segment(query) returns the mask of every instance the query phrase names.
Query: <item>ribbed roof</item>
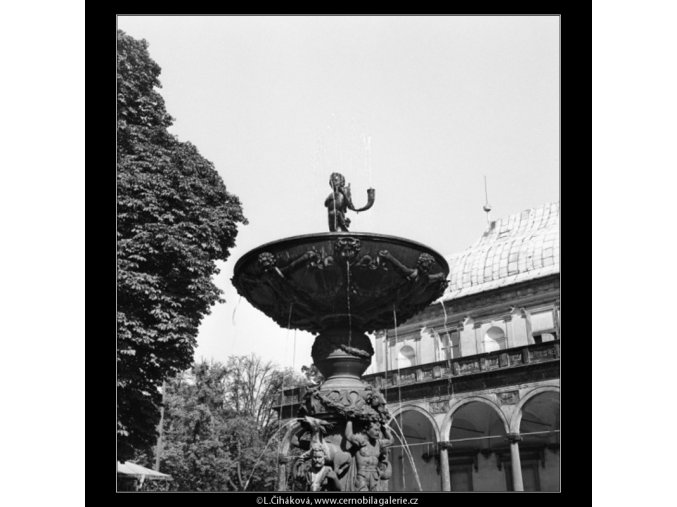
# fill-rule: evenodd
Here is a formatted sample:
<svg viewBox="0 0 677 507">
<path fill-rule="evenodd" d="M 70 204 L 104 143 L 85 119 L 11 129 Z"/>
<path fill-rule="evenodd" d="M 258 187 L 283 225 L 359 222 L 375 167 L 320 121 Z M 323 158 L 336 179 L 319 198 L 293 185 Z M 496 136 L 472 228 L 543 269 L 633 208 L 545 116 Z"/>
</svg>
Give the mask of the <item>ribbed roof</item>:
<svg viewBox="0 0 677 507">
<path fill-rule="evenodd" d="M 533 209 L 529 209 L 494 222 L 476 243 L 464 251 L 446 258 L 450 266 L 449 285 L 441 300 L 453 299 L 545 276 L 559 272 L 559 201 Z"/>
</svg>

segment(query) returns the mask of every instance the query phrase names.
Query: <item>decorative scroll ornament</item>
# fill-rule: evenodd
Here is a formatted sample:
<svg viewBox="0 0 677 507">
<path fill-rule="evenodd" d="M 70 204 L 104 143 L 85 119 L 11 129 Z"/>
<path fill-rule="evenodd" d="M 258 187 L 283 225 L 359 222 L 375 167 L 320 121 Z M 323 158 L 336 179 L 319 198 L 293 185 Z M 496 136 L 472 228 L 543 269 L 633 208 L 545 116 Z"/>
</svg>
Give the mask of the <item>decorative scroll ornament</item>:
<svg viewBox="0 0 677 507">
<path fill-rule="evenodd" d="M 342 263 L 354 261 L 359 253 L 361 248 L 361 244 L 359 240 L 353 237 L 339 237 L 334 244 L 334 252 L 335 256 L 344 262 Z"/>
</svg>

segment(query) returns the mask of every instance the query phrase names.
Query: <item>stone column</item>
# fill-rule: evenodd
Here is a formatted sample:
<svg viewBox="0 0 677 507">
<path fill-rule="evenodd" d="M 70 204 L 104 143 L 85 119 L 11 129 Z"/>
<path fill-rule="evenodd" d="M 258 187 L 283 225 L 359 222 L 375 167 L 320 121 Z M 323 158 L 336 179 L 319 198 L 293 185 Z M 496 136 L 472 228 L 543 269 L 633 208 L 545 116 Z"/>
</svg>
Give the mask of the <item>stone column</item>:
<svg viewBox="0 0 677 507">
<path fill-rule="evenodd" d="M 476 354 L 480 354 L 485 352 L 482 333 L 481 332 L 482 322 L 473 322 L 473 329 L 475 336 L 475 340 Z"/>
<path fill-rule="evenodd" d="M 513 348 L 514 338 L 514 332 L 513 330 L 512 315 L 508 314 L 503 317 L 503 321 L 505 324 L 505 349 Z"/>
<path fill-rule="evenodd" d="M 519 308 L 525 320 L 527 333 L 527 344 L 531 344 L 535 343 L 532 332 L 531 320 L 531 316 L 529 311 L 524 308 Z"/>
<path fill-rule="evenodd" d="M 513 491 L 524 491 L 521 467 L 521 461 L 519 451 L 519 446 L 518 442 L 522 440 L 522 437 L 516 433 L 512 433 L 506 436 L 510 442 L 511 462 L 512 466 L 513 486 Z"/>
<path fill-rule="evenodd" d="M 451 446 L 451 443 L 441 442 L 439 443 L 440 455 L 440 466 L 442 478 L 442 491 L 451 491 L 450 478 L 449 461 L 448 454 L 448 450 Z"/>
</svg>

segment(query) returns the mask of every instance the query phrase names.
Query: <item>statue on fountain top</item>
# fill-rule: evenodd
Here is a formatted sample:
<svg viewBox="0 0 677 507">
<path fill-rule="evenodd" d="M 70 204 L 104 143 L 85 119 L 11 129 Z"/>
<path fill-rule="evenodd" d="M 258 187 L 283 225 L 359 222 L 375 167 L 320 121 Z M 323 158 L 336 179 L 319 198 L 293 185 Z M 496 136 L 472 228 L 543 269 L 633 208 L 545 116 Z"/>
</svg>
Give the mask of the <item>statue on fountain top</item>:
<svg viewBox="0 0 677 507">
<path fill-rule="evenodd" d="M 350 184 L 346 185 L 344 176 L 339 173 L 335 172 L 331 174 L 329 183 L 333 191 L 324 202 L 328 210 L 328 221 L 330 233 L 335 231 L 347 232 L 351 221 L 345 216 L 348 209 L 357 212 L 365 211 L 373 206 L 375 199 L 375 189 L 371 188 L 367 189 L 368 197 L 368 202 L 363 208 L 356 208 L 353 204 L 351 195 Z"/>
</svg>

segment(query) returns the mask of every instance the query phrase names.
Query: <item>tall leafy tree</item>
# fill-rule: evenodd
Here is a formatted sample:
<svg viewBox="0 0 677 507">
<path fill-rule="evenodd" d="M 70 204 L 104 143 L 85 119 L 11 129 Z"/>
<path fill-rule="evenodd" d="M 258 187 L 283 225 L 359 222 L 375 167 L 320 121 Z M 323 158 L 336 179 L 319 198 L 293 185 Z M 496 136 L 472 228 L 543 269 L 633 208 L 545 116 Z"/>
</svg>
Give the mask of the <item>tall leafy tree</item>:
<svg viewBox="0 0 677 507">
<path fill-rule="evenodd" d="M 161 397 L 159 388 L 164 380 L 191 366 L 199 323 L 216 302 L 221 302 L 220 291 L 211 280 L 218 272 L 216 261 L 225 261 L 234 245 L 239 224 L 246 224 L 239 199 L 227 191 L 223 181 L 210 161 L 206 160 L 191 143 L 180 141 L 166 130 L 174 121 L 166 111 L 164 101 L 158 92 L 160 68 L 150 57 L 146 40 L 137 40 L 118 30 L 117 63 L 117 180 L 118 366 L 118 458 L 123 461 L 133 456 L 134 452 L 155 444 Z"/>
</svg>

